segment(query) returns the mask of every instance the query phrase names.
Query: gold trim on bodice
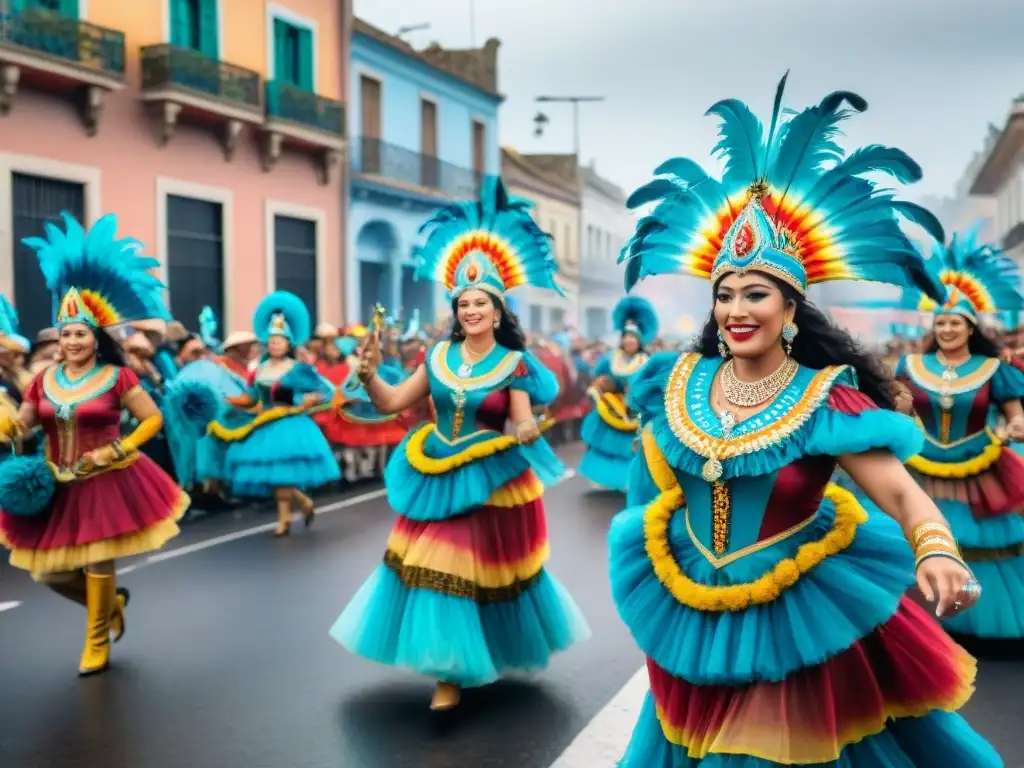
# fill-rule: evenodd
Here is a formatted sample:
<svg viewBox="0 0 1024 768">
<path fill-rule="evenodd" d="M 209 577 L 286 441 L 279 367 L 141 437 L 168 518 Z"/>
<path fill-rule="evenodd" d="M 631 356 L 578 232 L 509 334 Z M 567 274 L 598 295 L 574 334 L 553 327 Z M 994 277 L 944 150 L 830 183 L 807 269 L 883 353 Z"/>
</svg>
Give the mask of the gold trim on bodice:
<svg viewBox="0 0 1024 768">
<path fill-rule="evenodd" d="M 1000 361 L 994 358 L 989 358 L 983 361 L 974 372 L 963 374 L 958 373 L 954 379 L 943 378 L 943 374 L 935 372 L 927 368 L 924 359 L 924 355 L 914 354 L 905 357 L 905 369 L 908 377 L 914 384 L 931 393 L 938 394 L 947 393 L 951 395 L 956 395 L 966 393 L 978 389 L 988 382 L 999 369 Z"/>
<path fill-rule="evenodd" d="M 429 366 L 432 373 L 448 390 L 455 410 L 453 415 L 451 440 L 458 440 L 463 426 L 465 405 L 467 401 L 466 395 L 470 391 L 495 388 L 513 374 L 524 356 L 521 352 L 506 350 L 503 356 L 492 369 L 476 376 L 461 377 L 450 369 L 447 360 L 448 351 L 451 346 L 451 341 L 443 341 L 436 344 L 430 354 Z M 485 361 L 486 357 L 475 364 L 479 365 Z"/>
<path fill-rule="evenodd" d="M 634 374 L 649 360 L 649 356 L 643 352 L 639 352 L 633 355 L 629 356 L 620 348 L 615 350 L 610 356 L 609 367 L 613 375 L 623 378 L 628 378 Z"/>
<path fill-rule="evenodd" d="M 67 467 L 69 462 L 75 460 L 77 451 L 77 431 L 75 413 L 78 407 L 101 397 L 111 390 L 117 383 L 119 371 L 117 366 L 110 365 L 98 366 L 75 381 L 63 377 L 63 364 L 52 366 L 44 371 L 41 383 L 43 394 L 55 409 L 55 420 L 58 442 L 55 458 L 61 468 Z M 62 377 L 66 383 L 61 382 Z"/>
</svg>

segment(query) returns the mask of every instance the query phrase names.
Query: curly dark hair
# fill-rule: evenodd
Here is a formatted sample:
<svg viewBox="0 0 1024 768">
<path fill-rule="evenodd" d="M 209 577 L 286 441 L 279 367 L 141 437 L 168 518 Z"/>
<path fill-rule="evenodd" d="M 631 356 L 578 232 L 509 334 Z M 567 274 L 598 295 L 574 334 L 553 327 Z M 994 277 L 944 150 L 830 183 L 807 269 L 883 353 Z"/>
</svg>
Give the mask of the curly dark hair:
<svg viewBox="0 0 1024 768">
<path fill-rule="evenodd" d="M 984 334 L 979 328 L 968 320 L 968 325 L 974 329 L 968 339 L 968 350 L 972 355 L 995 358 L 1000 358 L 1002 350 L 998 343 Z M 925 349 L 926 354 L 933 354 L 939 351 L 939 345 L 932 330 L 926 338 Z"/>
<path fill-rule="evenodd" d="M 95 351 L 97 365 L 112 365 L 120 367 L 127 367 L 127 360 L 121 343 L 105 330 L 99 329 L 93 331 L 96 342 Z"/>
<path fill-rule="evenodd" d="M 832 323 L 815 305 L 788 285 L 765 274 L 778 287 L 786 301 L 795 302 L 794 322 L 800 330 L 793 343 L 791 356 L 803 366 L 818 370 L 835 365 L 848 365 L 856 371 L 859 389 L 880 407 L 891 410 L 895 408 L 893 378 L 883 363 L 875 356 L 865 351 L 846 331 Z M 718 328 L 713 308 L 694 346 L 694 350 L 706 357 L 719 357 L 718 344 Z M 717 293 L 717 282 L 714 287 Z"/>
<path fill-rule="evenodd" d="M 490 299 L 500 318 L 500 324 L 494 333 L 496 342 L 507 349 L 514 351 L 523 351 L 527 349 L 526 338 L 515 313 L 511 312 L 500 300 L 488 293 Z M 465 332 L 458 319 L 458 298 L 454 298 L 451 303 L 453 321 L 449 340 L 456 341 L 461 341 L 465 339 Z"/>
</svg>

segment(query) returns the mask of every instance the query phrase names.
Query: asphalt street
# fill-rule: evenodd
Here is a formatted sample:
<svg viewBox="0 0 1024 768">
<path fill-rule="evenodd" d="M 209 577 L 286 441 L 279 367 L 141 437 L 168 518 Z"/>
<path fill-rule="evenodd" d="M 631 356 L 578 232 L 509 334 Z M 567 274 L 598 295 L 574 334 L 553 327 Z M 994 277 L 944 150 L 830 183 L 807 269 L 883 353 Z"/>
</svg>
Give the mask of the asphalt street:
<svg viewBox="0 0 1024 768">
<path fill-rule="evenodd" d="M 123 562 L 120 583 L 132 589 L 127 635 L 115 647 L 109 673 L 83 680 L 76 676 L 85 612 L 4 565 L 0 574 L 0 767 L 22 768 L 548 768 L 640 668 L 643 661 L 613 609 L 606 572 L 605 532 L 622 498 L 590 491 L 583 480 L 573 477 L 546 495 L 552 553 L 550 566 L 576 598 L 591 624 L 595 637 L 557 657 L 541 676 L 516 678 L 466 693 L 461 707 L 439 716 L 428 709 L 433 682 L 354 658 L 328 637 L 327 631 L 353 593 L 380 560 L 392 517 L 381 492 L 372 486 L 318 501 L 323 511 L 310 531 L 296 525 L 290 538 L 274 539 L 271 510 L 246 509 L 193 522 L 162 554 Z M 1001 750 L 1008 768 L 1023 768 L 1024 660 L 982 661 L 978 693 L 964 714 Z M 579 451 L 571 447 L 564 456 L 571 467 Z M 606 768 L 591 762 L 578 768 Z"/>
</svg>

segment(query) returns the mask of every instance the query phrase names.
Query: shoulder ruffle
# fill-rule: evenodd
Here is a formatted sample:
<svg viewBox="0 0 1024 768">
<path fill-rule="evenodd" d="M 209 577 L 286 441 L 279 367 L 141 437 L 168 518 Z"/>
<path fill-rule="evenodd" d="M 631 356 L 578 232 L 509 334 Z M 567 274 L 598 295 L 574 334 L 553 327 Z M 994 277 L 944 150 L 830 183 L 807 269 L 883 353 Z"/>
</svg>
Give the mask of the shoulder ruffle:
<svg viewBox="0 0 1024 768">
<path fill-rule="evenodd" d="M 999 367 L 991 379 L 991 387 L 992 399 L 998 403 L 1003 403 L 1017 399 L 1024 398 L 1024 372 L 1013 365 L 1001 361 Z"/>
<path fill-rule="evenodd" d="M 527 392 L 532 404 L 547 406 L 557 398 L 560 386 L 557 376 L 529 351 L 523 351 L 521 359 L 509 382 L 509 388 Z"/>
<path fill-rule="evenodd" d="M 806 455 L 840 455 L 878 449 L 890 450 L 903 460 L 920 451 L 925 436 L 911 418 L 877 407 L 854 388 L 856 380 L 851 368 L 840 366 L 815 372 L 810 384 L 800 394 L 801 398 L 786 415 L 776 419 L 777 429 L 765 427 L 735 439 L 723 461 L 723 477 L 758 476 L 774 472 Z M 699 454 L 685 445 L 673 430 L 668 411 L 673 405 L 666 396 L 672 371 L 681 358 L 674 353 L 662 353 L 652 357 L 634 379 L 630 398 L 632 406 L 641 413 L 642 423 L 650 428 L 660 449 L 671 466 L 683 473 L 699 477 L 710 455 Z M 714 437 L 696 432 L 708 445 L 718 442 Z M 683 398 L 678 398 L 675 407 L 686 408 Z"/>
</svg>

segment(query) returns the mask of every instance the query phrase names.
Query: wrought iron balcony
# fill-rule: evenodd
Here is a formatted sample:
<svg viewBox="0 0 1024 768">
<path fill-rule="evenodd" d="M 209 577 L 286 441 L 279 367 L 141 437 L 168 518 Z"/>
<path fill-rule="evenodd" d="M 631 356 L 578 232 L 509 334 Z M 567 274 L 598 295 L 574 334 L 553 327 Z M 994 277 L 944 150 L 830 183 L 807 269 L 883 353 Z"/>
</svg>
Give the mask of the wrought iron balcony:
<svg viewBox="0 0 1024 768">
<path fill-rule="evenodd" d="M 30 83 L 42 90 L 60 93 L 77 92 L 81 97 L 82 117 L 90 134 L 95 133 L 105 91 L 121 89 L 124 85 L 125 65 L 125 37 L 123 32 L 102 27 L 43 8 L 30 8 L 14 11 L 11 0 L 0 0 L 0 115 L 7 114 L 12 107 L 19 83 Z"/>
<path fill-rule="evenodd" d="M 482 177 L 472 170 L 443 161 L 438 158 L 388 143 L 375 138 L 361 137 L 352 157 L 353 173 L 369 176 L 437 192 L 453 198 L 476 198 Z"/>
<path fill-rule="evenodd" d="M 269 171 L 281 156 L 283 147 L 287 145 L 302 152 L 310 152 L 314 155 L 320 183 L 327 184 L 345 146 L 345 107 L 343 103 L 302 89 L 284 81 L 269 81 L 265 83 L 266 113 L 263 129 L 264 136 L 263 153 L 264 169 Z"/>
<path fill-rule="evenodd" d="M 141 99 L 158 107 L 161 144 L 168 142 L 181 115 L 198 118 L 197 122 L 215 122 L 223 127 L 222 143 L 227 159 L 231 159 L 243 124 L 262 122 L 262 80 L 258 73 L 205 55 L 201 52 L 165 44 L 146 46 L 141 49 Z"/>
</svg>

